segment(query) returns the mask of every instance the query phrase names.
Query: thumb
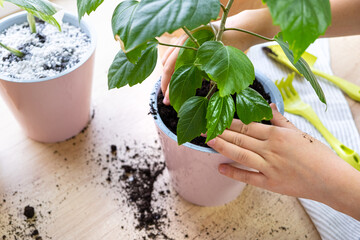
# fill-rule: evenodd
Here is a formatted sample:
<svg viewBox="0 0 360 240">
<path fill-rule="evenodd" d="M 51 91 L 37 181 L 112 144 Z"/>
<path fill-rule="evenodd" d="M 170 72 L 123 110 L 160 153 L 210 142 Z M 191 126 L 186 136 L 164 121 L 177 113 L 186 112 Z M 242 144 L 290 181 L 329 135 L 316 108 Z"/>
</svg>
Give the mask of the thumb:
<svg viewBox="0 0 360 240">
<path fill-rule="evenodd" d="M 276 126 L 287 128 L 298 130 L 293 124 L 278 111 L 276 104 L 272 103 L 270 105 L 271 109 L 272 107 L 273 119 L 270 120 L 271 123 Z"/>
</svg>

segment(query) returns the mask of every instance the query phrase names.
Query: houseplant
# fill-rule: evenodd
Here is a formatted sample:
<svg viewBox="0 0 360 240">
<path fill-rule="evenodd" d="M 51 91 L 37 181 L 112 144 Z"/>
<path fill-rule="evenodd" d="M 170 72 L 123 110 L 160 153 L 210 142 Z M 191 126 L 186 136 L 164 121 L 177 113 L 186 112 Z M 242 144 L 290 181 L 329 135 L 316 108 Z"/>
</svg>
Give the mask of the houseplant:
<svg viewBox="0 0 360 240">
<path fill-rule="evenodd" d="M 170 103 L 178 113 L 179 121 L 177 128 L 177 140 L 179 144 L 188 142 L 202 133 L 207 133 L 206 142 L 220 134 L 231 124 L 235 112 L 244 123 L 272 118 L 271 109 L 262 97 L 248 86 L 255 80 L 255 72 L 251 62 L 241 50 L 225 45 L 221 42 L 223 31 L 242 31 L 270 41 L 279 43 L 289 59 L 311 84 L 319 98 L 322 102 L 326 103 L 324 95 L 316 79 L 305 62 L 301 59 L 301 55 L 314 40 L 324 33 L 331 20 L 329 0 L 301 1 L 292 0 L 286 1 L 264 0 L 271 13 L 275 24 L 279 25 L 282 31 L 272 39 L 267 38 L 243 29 L 226 29 L 225 25 L 228 13 L 234 0 L 229 0 L 226 6 L 220 4 L 219 0 L 178 1 L 174 0 L 167 1 L 161 0 L 144 0 L 140 2 L 133 0 L 128 0 L 120 3 L 115 9 L 112 20 L 112 26 L 115 38 L 120 41 L 122 49 L 116 56 L 108 74 L 109 88 L 119 88 L 126 85 L 132 86 L 140 83 L 148 77 L 155 67 L 157 55 L 157 45 L 164 45 L 173 46 L 159 42 L 156 38 L 167 32 L 171 33 L 181 27 L 189 38 L 183 46 L 175 46 L 181 48 L 170 84 Z M 79 16 L 89 13 L 97 8 L 102 1 L 88 3 L 83 0 L 78 0 Z M 201 88 L 203 80 L 211 85 L 205 97 L 195 96 L 197 89 Z M 223 13 L 219 29 L 214 28 L 210 21 L 217 18 L 222 7 Z M 171 158 L 165 154 L 167 164 L 172 175 L 173 170 L 167 160 Z M 305 14 L 301 10 L 306 8 L 310 10 Z M 298 18 L 301 25 L 295 22 Z M 217 173 L 214 168 L 213 176 Z M 203 203 L 194 201 L 199 205 Z M 196 184 L 195 180 L 191 183 Z"/>
<path fill-rule="evenodd" d="M 23 1 L 6 0 L 17 5 L 27 11 L 11 15 L 0 21 L 0 43 L 4 48 L 0 48 L 1 63 L 2 70 L 0 74 L 0 93 L 25 132 L 26 135 L 35 140 L 42 142 L 56 142 L 65 140 L 77 134 L 87 125 L 90 118 L 90 102 L 94 56 L 96 42 L 94 33 L 86 23 L 78 21 L 78 17 L 67 13 L 63 14 L 63 24 L 56 19 L 57 9 L 49 2 L 43 0 Z M 79 38 L 74 38 L 79 46 L 66 38 L 60 38 L 60 36 L 69 36 L 73 33 L 79 34 Z M 19 34 L 16 41 L 12 41 L 9 36 L 9 32 Z M 35 20 L 34 16 L 52 24 L 55 28 L 39 20 Z M 14 66 L 21 71 L 11 72 L 7 70 Z M 86 47 L 84 54 L 79 53 L 82 47 Z M 29 50 L 37 49 L 39 56 Z M 24 65 L 37 67 L 23 69 Z M 29 20 L 29 26 L 25 23 Z M 45 52 L 44 46 L 48 47 Z"/>
</svg>

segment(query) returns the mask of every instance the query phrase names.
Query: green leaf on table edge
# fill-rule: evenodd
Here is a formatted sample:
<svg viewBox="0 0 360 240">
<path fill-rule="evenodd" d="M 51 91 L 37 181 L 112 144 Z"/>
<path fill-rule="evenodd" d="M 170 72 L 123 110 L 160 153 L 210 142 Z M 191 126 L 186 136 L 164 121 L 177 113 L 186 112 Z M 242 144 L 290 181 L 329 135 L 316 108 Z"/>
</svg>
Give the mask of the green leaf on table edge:
<svg viewBox="0 0 360 240">
<path fill-rule="evenodd" d="M 196 137 L 201 135 L 201 133 L 206 133 L 206 113 L 208 105 L 208 99 L 204 97 L 194 96 L 186 101 L 182 106 L 179 111 L 179 119 L 177 127 L 177 136 L 178 144 L 180 145 L 184 143 L 192 140 Z"/>
<path fill-rule="evenodd" d="M 122 50 L 119 51 L 110 67 L 108 75 L 108 83 L 109 89 L 116 88 L 120 88 L 126 85 L 133 86 L 144 81 L 147 77 L 151 74 L 155 67 L 157 62 L 157 41 L 151 41 L 143 52 L 140 58 L 136 64 L 131 63 L 128 59 L 125 54 Z"/>
<path fill-rule="evenodd" d="M 196 66 L 192 65 L 184 65 L 176 70 L 172 76 L 170 83 L 169 89 L 170 98 L 170 102 L 174 109 L 178 112 L 185 101 L 191 97 L 195 96 L 196 92 L 196 89 L 201 88 L 202 84 L 202 72 Z"/>
<path fill-rule="evenodd" d="M 254 66 L 247 56 L 239 49 L 229 46 L 224 46 L 221 42 L 213 41 L 207 41 L 199 49 L 197 55 L 195 64 L 199 64 L 200 69 L 206 72 L 211 79 L 216 82 L 218 87 L 220 96 L 225 96 L 239 92 L 246 88 L 251 84 L 252 84 L 255 78 Z"/>
<path fill-rule="evenodd" d="M 80 19 L 85 15 L 86 12 L 88 15 L 93 11 L 94 11 L 102 4 L 104 0 L 77 0 L 78 17 L 80 21 Z"/>
<path fill-rule="evenodd" d="M 224 97 L 220 97 L 219 92 L 216 92 L 211 98 L 209 102 L 206 115 L 207 123 L 207 137 L 206 142 L 207 142 L 219 135 L 223 133 L 226 128 L 230 127 L 234 116 L 235 110 L 235 105 L 233 99 L 230 95 Z"/>
<path fill-rule="evenodd" d="M 137 46 L 145 42 L 161 35 L 166 32 L 170 33 L 184 26 L 191 30 L 195 28 L 208 23 L 212 20 L 217 19 L 220 11 L 220 4 L 219 0 L 181 0 L 183 1 L 175 0 L 142 0 L 139 4 L 133 16 L 131 24 L 130 32 L 128 33 L 127 40 L 124 44 L 126 50 L 131 50 Z"/>
<path fill-rule="evenodd" d="M 267 4 L 273 19 L 275 25 L 279 25 L 283 34 L 284 41 L 289 42 L 289 48 L 293 51 L 295 62 L 297 62 L 308 47 L 312 43 L 320 36 L 324 34 L 327 28 L 331 23 L 331 12 L 329 0 L 289 0 L 285 1 L 273 0 L 263 0 L 263 2 Z"/>
<path fill-rule="evenodd" d="M 325 103 L 326 105 L 326 99 L 323 91 L 318 81 L 307 63 L 304 59 L 300 57 L 300 58 L 295 64 L 294 61 L 294 57 L 292 52 L 289 48 L 287 43 L 283 40 L 282 33 L 280 32 L 276 37 L 275 35 L 275 39 L 281 47 L 288 58 L 289 60 L 300 73 L 309 81 L 316 93 L 321 102 Z"/>
<path fill-rule="evenodd" d="M 176 61 L 175 70 L 183 65 L 189 64 L 193 64 L 195 61 L 197 52 L 193 50 L 189 49 L 181 48 L 179 52 L 178 57 Z M 192 33 L 192 34 L 198 42 L 200 46 L 207 41 L 214 40 L 215 35 L 210 27 L 209 28 L 199 29 L 199 30 Z M 184 46 L 192 47 L 197 48 L 197 46 L 191 39 L 187 39 L 183 45 Z"/>
<path fill-rule="evenodd" d="M 33 0 L 29 1 L 23 0 L 4 0 L 6 1 L 14 4 L 35 16 L 53 25 L 59 29 L 59 31 L 61 31 L 61 27 L 57 20 L 54 18 L 54 14 L 58 12 L 57 11 L 56 9 L 52 4 L 52 3 L 46 0 Z"/>
<path fill-rule="evenodd" d="M 119 36 L 121 43 L 122 49 L 125 53 L 130 62 L 135 64 L 139 59 L 143 50 L 147 49 L 147 42 L 145 42 L 130 51 L 125 50 L 124 46 L 127 42 L 127 40 L 131 25 L 133 18 L 134 13 L 138 6 L 140 2 L 133 0 L 127 0 L 120 3 L 115 9 L 112 18 L 112 29 L 114 37 Z"/>
<path fill-rule="evenodd" d="M 262 120 L 269 120 L 273 117 L 271 108 L 267 101 L 256 91 L 250 87 L 245 89 L 236 95 L 236 111 L 239 118 L 243 123 L 248 124 L 252 122 L 258 122 Z"/>
</svg>

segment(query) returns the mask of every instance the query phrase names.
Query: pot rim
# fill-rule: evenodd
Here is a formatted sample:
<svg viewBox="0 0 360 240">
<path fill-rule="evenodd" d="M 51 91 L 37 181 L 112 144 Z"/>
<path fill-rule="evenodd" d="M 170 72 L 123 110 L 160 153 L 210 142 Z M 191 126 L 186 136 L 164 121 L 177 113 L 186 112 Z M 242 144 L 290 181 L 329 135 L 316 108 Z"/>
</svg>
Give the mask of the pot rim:
<svg viewBox="0 0 360 240">
<path fill-rule="evenodd" d="M 273 103 L 275 103 L 280 113 L 284 115 L 284 106 L 282 97 L 279 91 L 273 82 L 267 77 L 259 71 L 255 70 L 255 76 L 260 82 L 263 85 L 265 92 L 269 93 L 270 96 Z M 173 140 L 177 142 L 177 136 L 171 131 L 169 129 L 163 122 L 158 112 L 157 103 L 157 96 L 160 90 L 161 86 L 161 76 L 155 84 L 151 93 L 150 98 L 150 105 L 153 106 L 156 111 L 156 115 L 152 114 L 155 122 L 160 129 L 168 136 Z M 220 154 L 212 148 L 208 148 L 196 145 L 189 142 L 187 142 L 181 145 L 202 152 Z"/>
<path fill-rule="evenodd" d="M 65 20 L 64 22 L 70 23 L 70 24 L 80 28 L 83 31 L 90 37 L 91 44 L 89 49 L 80 62 L 79 62 L 73 67 L 64 71 L 59 74 L 55 76 L 38 79 L 16 79 L 1 75 L 0 72 L 0 80 L 16 83 L 26 84 L 27 83 L 32 83 L 43 82 L 59 78 L 70 73 L 74 71 L 88 61 L 95 51 L 97 39 L 96 38 L 96 33 L 93 27 L 82 20 L 79 23 L 77 16 L 69 12 L 65 12 L 63 19 Z M 11 20 L 15 18 L 24 18 L 26 22 L 26 17 L 27 11 L 22 11 L 17 13 L 12 14 L 0 20 L 0 26 Z M 72 23 L 78 23 L 77 25 Z"/>
</svg>

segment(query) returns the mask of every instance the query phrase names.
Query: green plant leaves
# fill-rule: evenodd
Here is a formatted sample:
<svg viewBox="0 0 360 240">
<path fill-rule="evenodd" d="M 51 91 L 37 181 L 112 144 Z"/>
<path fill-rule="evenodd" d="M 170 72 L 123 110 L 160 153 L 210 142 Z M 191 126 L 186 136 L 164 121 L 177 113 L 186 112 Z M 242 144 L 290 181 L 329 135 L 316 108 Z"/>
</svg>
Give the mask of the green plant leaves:
<svg viewBox="0 0 360 240">
<path fill-rule="evenodd" d="M 239 49 L 229 46 L 224 46 L 221 42 L 209 41 L 203 44 L 199 49 L 197 55 L 196 64 L 200 64 L 199 68 L 207 73 L 210 78 L 218 84 L 218 88 L 221 96 L 225 96 L 239 92 L 246 88 L 254 81 L 255 77 L 254 69 L 253 65 L 246 55 Z"/>
<path fill-rule="evenodd" d="M 61 30 L 61 26 L 53 16 L 57 11 L 55 8 L 49 1 L 45 0 L 4 0 L 6 1 L 14 4 L 30 13 L 35 16 L 53 25 L 59 29 L 60 32 Z"/>
<path fill-rule="evenodd" d="M 211 98 L 208 106 L 206 115 L 207 123 L 207 136 L 206 143 L 220 134 L 222 134 L 224 130 L 230 126 L 234 116 L 235 110 L 235 105 L 233 100 L 230 95 L 223 97 L 220 96 L 218 91 Z"/>
<path fill-rule="evenodd" d="M 172 76 L 170 83 L 170 102 L 174 109 L 178 112 L 183 103 L 188 99 L 196 94 L 196 89 L 202 87 L 202 73 L 196 66 L 192 65 L 184 65 L 176 70 Z"/>
<path fill-rule="evenodd" d="M 108 83 L 109 89 L 122 87 L 128 84 L 130 86 L 143 82 L 152 72 L 156 66 L 157 58 L 157 42 L 151 41 L 153 42 L 149 42 L 147 48 L 143 51 L 141 56 L 136 64 L 131 63 L 128 59 L 125 54 L 122 50 L 119 51 L 110 67 L 108 75 Z"/>
<path fill-rule="evenodd" d="M 315 76 L 307 63 L 304 59 L 300 57 L 300 58 L 295 64 L 294 61 L 294 56 L 287 43 L 283 41 L 282 33 L 280 32 L 276 37 L 275 35 L 275 39 L 279 44 L 288 58 L 289 60 L 302 75 L 309 81 L 316 93 L 321 102 L 325 103 L 326 105 L 326 99 L 324 94 Z"/>
<path fill-rule="evenodd" d="M 3 7 L 4 0 L 0 0 L 0 6 Z"/>
<path fill-rule="evenodd" d="M 124 42 L 126 50 L 131 50 L 137 46 L 166 32 L 172 33 L 174 31 L 184 26 L 190 29 L 193 29 L 201 25 L 204 25 L 217 18 L 219 14 L 220 8 L 219 0 L 181 0 L 183 1 L 175 0 L 142 0 L 139 4 L 134 15 L 131 25 L 131 29 L 128 35 L 128 41 Z"/>
<path fill-rule="evenodd" d="M 319 36 L 324 34 L 326 29 L 331 23 L 331 13 L 329 0 L 289 0 L 285 1 L 273 0 L 263 0 L 267 5 L 273 18 L 274 24 L 279 25 L 283 33 L 284 41 L 287 41 L 292 52 L 293 50 L 295 62 L 299 60 L 302 54 L 312 42 L 313 43 Z"/>
<path fill-rule="evenodd" d="M 258 92 L 251 88 L 247 88 L 242 91 L 236 95 L 236 111 L 239 118 L 243 123 L 248 124 L 254 121 L 269 120 L 273 117 L 271 108 L 267 101 L 261 96 Z"/>
<path fill-rule="evenodd" d="M 104 0 L 77 0 L 78 15 L 79 19 L 80 20 L 85 14 L 86 12 L 88 15 L 93 11 L 94 11 L 102 4 Z"/>
<path fill-rule="evenodd" d="M 193 50 L 189 49 L 187 49 L 182 48 L 179 52 L 178 57 L 176 61 L 175 70 L 181 66 L 187 64 L 193 64 L 195 61 L 197 52 Z M 192 34 L 198 42 L 200 46 L 207 41 L 213 40 L 215 36 L 211 28 L 202 28 L 204 29 L 199 29 L 199 30 L 192 33 Z M 183 45 L 185 46 L 197 48 L 196 44 L 190 39 L 187 39 Z"/>
<path fill-rule="evenodd" d="M 186 101 L 182 106 L 179 111 L 179 121 L 177 127 L 177 132 L 178 144 L 180 145 L 186 142 L 190 141 L 201 134 L 206 132 L 206 113 L 208 105 L 208 99 L 204 97 L 193 96 Z"/>
</svg>

